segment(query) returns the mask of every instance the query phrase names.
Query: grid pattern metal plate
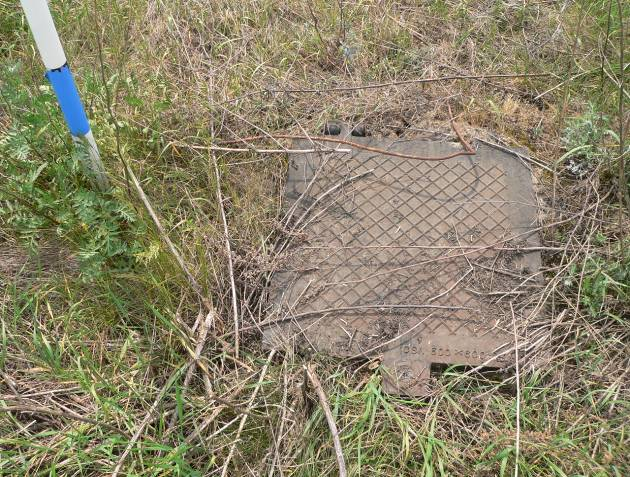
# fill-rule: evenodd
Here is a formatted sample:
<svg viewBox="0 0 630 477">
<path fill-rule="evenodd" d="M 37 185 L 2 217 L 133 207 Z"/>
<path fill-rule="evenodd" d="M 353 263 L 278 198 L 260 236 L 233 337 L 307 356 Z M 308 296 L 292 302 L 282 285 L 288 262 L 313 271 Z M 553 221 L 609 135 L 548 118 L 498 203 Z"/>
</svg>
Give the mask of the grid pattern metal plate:
<svg viewBox="0 0 630 477">
<path fill-rule="evenodd" d="M 535 228 L 537 209 L 530 170 L 516 157 L 481 145 L 474 156 L 460 157 L 441 162 L 429 162 L 398 158 L 357 149 L 347 153 L 292 154 L 284 196 L 288 237 L 269 290 L 273 311 L 272 322 L 264 329 L 264 341 L 271 347 L 290 342 L 341 357 L 383 355 L 385 391 L 420 396 L 427 392 L 431 363 L 502 367 L 512 362 L 512 310 L 514 298 L 526 293 L 527 277 L 539 271 L 540 252 L 530 250 L 539 244 Z M 452 153 L 459 144 L 419 140 L 395 142 L 352 137 L 353 141 L 378 148 L 416 155 L 433 156 Z M 522 306 L 516 306 L 518 320 L 526 312 Z M 299 141 L 294 146 L 308 148 L 310 144 Z"/>
</svg>

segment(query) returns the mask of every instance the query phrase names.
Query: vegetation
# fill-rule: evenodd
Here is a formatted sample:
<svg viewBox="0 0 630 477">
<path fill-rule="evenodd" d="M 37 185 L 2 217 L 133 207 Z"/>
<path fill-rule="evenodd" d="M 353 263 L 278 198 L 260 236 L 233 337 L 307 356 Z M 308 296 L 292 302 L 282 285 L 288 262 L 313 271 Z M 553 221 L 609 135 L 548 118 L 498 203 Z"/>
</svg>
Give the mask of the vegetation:
<svg viewBox="0 0 630 477">
<path fill-rule="evenodd" d="M 349 475 L 480 475 L 629 476 L 630 254 L 628 180 L 624 165 L 628 152 L 628 41 L 630 3 L 613 0 L 530 1 L 454 0 L 335 2 L 94 0 L 90 2 L 55 1 L 51 6 L 113 186 L 108 193 L 95 192 L 70 141 L 20 9 L 15 2 L 0 1 L 0 475 L 339 475 L 331 434 L 304 364 L 314 363 L 338 427 Z M 412 137 L 419 129 L 449 133 L 449 107 L 469 137 L 529 151 L 540 195 L 545 283 L 537 320 L 518 331 L 529 355 L 520 372 L 497 376 L 474 375 L 454 366 L 435 378 L 434 392 L 428 399 L 410 399 L 382 393 L 379 360 L 343 363 L 331 358 L 263 350 L 256 325 L 265 319 L 266 305 L 260 286 L 274 262 L 272 239 L 280 233 L 279 199 L 286 162 L 285 155 L 215 150 L 221 141 L 259 134 L 317 132 L 328 118 L 364 124 L 376 135 Z M 421 77 L 540 74 L 533 76 L 396 84 Z M 339 91 L 342 87 L 391 82 L 379 88 Z M 150 215 L 138 190 L 144 192 L 162 227 Z M 234 335 L 234 292 L 241 333 Z"/>
</svg>

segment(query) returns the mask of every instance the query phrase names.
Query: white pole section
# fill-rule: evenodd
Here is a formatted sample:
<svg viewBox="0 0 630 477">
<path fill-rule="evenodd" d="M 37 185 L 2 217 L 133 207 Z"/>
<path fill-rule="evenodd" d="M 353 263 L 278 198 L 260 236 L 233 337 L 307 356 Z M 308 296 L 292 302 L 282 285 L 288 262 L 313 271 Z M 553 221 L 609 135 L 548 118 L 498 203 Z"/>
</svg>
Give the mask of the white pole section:
<svg viewBox="0 0 630 477">
<path fill-rule="evenodd" d="M 23 8 L 32 33 L 43 62 L 47 70 L 57 69 L 62 67 L 67 61 L 49 9 L 46 0 L 21 0 L 21 4 Z"/>
<path fill-rule="evenodd" d="M 70 70 L 46 0 L 20 0 L 23 8 L 37 47 L 47 70 L 46 75 L 54 90 L 67 125 L 76 143 L 83 145 L 83 151 L 87 153 L 87 157 L 84 161 L 85 167 L 101 190 L 106 190 L 109 186 L 97 146 L 90 129 L 89 123 Z"/>
</svg>

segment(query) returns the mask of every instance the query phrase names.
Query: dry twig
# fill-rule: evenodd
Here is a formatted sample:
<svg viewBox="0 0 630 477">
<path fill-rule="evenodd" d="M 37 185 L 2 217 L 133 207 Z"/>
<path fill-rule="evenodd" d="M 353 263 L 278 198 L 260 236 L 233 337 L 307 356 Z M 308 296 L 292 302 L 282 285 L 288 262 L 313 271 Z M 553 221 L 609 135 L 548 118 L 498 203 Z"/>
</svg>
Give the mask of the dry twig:
<svg viewBox="0 0 630 477">
<path fill-rule="evenodd" d="M 465 150 L 442 156 L 421 156 L 405 154 L 357 143 L 356 142 L 324 136 L 291 135 L 285 134 L 275 134 L 271 135 L 275 139 L 306 139 L 310 141 L 319 141 L 335 143 L 350 146 L 356 149 L 377 153 L 382 155 L 414 160 L 429 161 L 443 161 L 461 156 L 475 155 L 475 150 L 469 145 L 460 132 L 454 121 L 451 121 L 451 126 Z M 233 140 L 225 141 L 221 144 L 230 144 L 257 140 L 268 139 L 269 135 L 257 135 Z"/>
<path fill-rule="evenodd" d="M 313 88 L 279 89 L 269 88 L 251 92 L 225 101 L 220 104 L 225 104 L 239 101 L 245 98 L 267 93 L 277 94 L 310 93 L 322 94 L 333 92 L 347 92 L 376 89 L 414 84 L 422 84 L 463 80 L 473 80 L 481 82 L 488 79 L 540 78 L 554 76 L 550 73 L 535 73 L 531 74 L 500 74 L 478 75 L 454 75 L 439 77 L 406 80 L 345 87 Z"/>
<path fill-rule="evenodd" d="M 346 477 L 347 475 L 346 466 L 343 454 L 343 450 L 340 441 L 338 429 L 328 403 L 327 398 L 315 371 L 313 365 L 309 364 L 304 367 L 306 371 L 307 375 L 317 394 L 327 422 L 332 435 L 335 452 L 339 468 L 339 477 Z"/>
<path fill-rule="evenodd" d="M 243 413 L 234 442 L 233 442 L 223 467 L 221 477 L 226 477 L 231 460 L 236 449 L 236 446 L 240 439 L 241 434 L 245 426 L 249 413 L 252 408 L 257 395 L 261 387 L 267 372 L 269 366 L 277 350 L 272 349 L 269 354 L 266 362 L 261 371 L 259 379 L 249 401 L 247 408 L 247 413 Z"/>
<path fill-rule="evenodd" d="M 620 217 L 619 222 L 621 235 L 623 236 L 623 205 L 625 200 L 626 207 L 630 210 L 630 197 L 627 184 L 625 168 L 625 155 L 624 108 L 625 69 L 624 48 L 625 33 L 624 28 L 624 22 L 622 2 L 617 0 L 620 20 L 620 34 L 619 45 L 620 51 L 619 55 L 620 69 L 619 94 L 619 152 L 618 177 L 619 197 Z"/>
<path fill-rule="evenodd" d="M 235 281 L 234 274 L 233 260 L 228 227 L 220 183 L 220 176 L 216 156 L 212 154 L 216 179 L 217 198 L 223 225 L 224 238 L 228 263 L 228 269 L 230 280 L 234 328 L 234 354 L 238 359 L 239 349 L 239 342 L 240 338 L 239 327 L 239 315 Z"/>
<path fill-rule="evenodd" d="M 162 388 L 149 410 L 142 421 L 137 427 L 134 433 L 120 457 L 110 477 L 117 477 L 127 457 L 136 443 L 143 433 L 145 428 L 151 421 L 159 405 L 175 380 L 184 370 L 188 368 L 189 364 L 187 364 L 176 371 Z"/>
<path fill-rule="evenodd" d="M 512 302 L 510 302 L 510 308 L 512 317 L 515 346 L 514 348 L 515 352 L 515 362 L 516 384 L 516 427 L 515 450 L 515 462 L 514 477 L 518 477 L 519 469 L 520 445 L 520 433 L 521 435 L 520 422 L 521 417 L 520 414 L 520 377 L 519 350 L 518 336 L 517 329 L 516 318 Z"/>
<path fill-rule="evenodd" d="M 214 319 L 215 315 L 209 311 L 204 320 L 200 322 L 197 342 L 194 354 L 190 359 L 190 363 L 182 387 L 182 398 L 183 400 L 188 387 L 199 362 L 204 347 L 207 339 L 209 329 Z M 168 426 L 172 429 L 176 422 L 178 414 L 174 413 Z"/>
<path fill-rule="evenodd" d="M 9 413 L 14 412 L 35 413 L 44 414 L 51 416 L 68 418 L 90 424 L 107 429 L 113 432 L 127 436 L 130 436 L 127 432 L 104 422 L 82 416 L 69 410 L 61 411 L 47 408 L 40 406 L 20 405 L 11 405 L 3 407 L 0 407 L 0 412 L 5 412 Z"/>
</svg>

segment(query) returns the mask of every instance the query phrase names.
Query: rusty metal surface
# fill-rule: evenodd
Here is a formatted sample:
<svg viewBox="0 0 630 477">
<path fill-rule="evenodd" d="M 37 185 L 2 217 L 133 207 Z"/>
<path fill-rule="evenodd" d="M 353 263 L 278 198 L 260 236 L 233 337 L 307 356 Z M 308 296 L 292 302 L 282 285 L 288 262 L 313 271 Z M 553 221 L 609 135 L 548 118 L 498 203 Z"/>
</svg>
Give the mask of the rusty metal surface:
<svg viewBox="0 0 630 477">
<path fill-rule="evenodd" d="M 272 323 L 264 329 L 264 342 L 269 346 L 289 343 L 342 357 L 383 355 L 384 389 L 388 392 L 415 395 L 426 394 L 432 363 L 501 367 L 513 363 L 513 320 L 510 303 L 527 292 L 528 277 L 540 269 L 540 252 L 524 250 L 540 244 L 535 229 L 537 208 L 530 171 L 517 157 L 480 145 L 476 156 L 455 158 L 441 163 L 407 160 L 354 149 L 352 154 L 292 154 L 285 191 L 286 225 L 291 231 L 270 286 L 270 299 L 273 304 Z M 353 142 L 418 155 L 445 155 L 461 148 L 459 144 L 423 140 L 397 141 L 350 137 Z M 516 304 L 515 318 L 522 319 L 523 309 Z M 295 147 L 311 147 L 306 141 L 298 141 Z"/>
</svg>

